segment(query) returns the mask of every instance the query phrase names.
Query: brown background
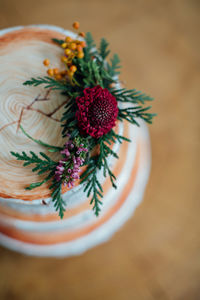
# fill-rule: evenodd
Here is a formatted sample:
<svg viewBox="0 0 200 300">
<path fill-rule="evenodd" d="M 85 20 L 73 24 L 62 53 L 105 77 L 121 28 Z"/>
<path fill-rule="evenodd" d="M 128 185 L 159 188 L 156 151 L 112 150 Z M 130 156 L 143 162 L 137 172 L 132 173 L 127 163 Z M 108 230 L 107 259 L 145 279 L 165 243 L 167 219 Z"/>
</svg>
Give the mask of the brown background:
<svg viewBox="0 0 200 300">
<path fill-rule="evenodd" d="M 0 253 L 0 299 L 97 299 L 132 299 L 141 300 L 164 299 L 189 300 L 200 299 L 200 198 L 197 190 L 199 162 L 199 135 L 200 55 L 199 57 L 200 0 L 164 1 L 160 0 L 134 1 L 117 1 L 103 0 L 99 1 L 33 0 L 0 0 L 0 28 L 37 23 L 49 23 L 71 29 L 71 23 L 75 20 L 79 20 L 83 31 L 92 31 L 97 40 L 103 36 L 110 41 L 112 50 L 120 55 L 123 65 L 122 77 L 129 89 L 133 87 L 147 92 L 154 96 L 156 100 L 152 109 L 159 114 L 150 130 L 152 142 L 153 160 L 152 172 L 143 202 L 137 210 L 133 218 L 107 243 L 89 251 L 84 255 L 67 259 L 41 259 L 25 257 L 1 248 Z"/>
</svg>

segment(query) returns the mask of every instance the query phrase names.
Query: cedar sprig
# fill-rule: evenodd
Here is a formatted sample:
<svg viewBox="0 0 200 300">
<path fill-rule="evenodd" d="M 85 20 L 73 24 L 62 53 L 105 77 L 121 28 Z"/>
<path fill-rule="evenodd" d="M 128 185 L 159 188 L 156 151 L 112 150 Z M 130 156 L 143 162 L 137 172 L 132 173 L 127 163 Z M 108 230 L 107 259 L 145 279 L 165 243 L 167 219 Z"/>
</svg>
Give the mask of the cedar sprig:
<svg viewBox="0 0 200 300">
<path fill-rule="evenodd" d="M 101 211 L 100 206 L 101 204 L 102 206 L 102 201 L 100 200 L 103 196 L 103 189 L 100 183 L 97 178 L 97 173 L 98 169 L 94 159 L 92 159 L 89 164 L 85 172 L 81 175 L 81 180 L 83 177 L 82 183 L 85 182 L 86 182 L 86 184 L 83 191 L 87 193 L 87 197 L 90 198 L 91 196 L 90 204 L 93 205 L 93 209 L 96 216 L 98 216 L 100 211 Z"/>
<path fill-rule="evenodd" d="M 24 162 L 23 166 L 27 166 L 32 164 L 36 165 L 32 168 L 32 172 L 37 172 L 39 176 L 40 175 L 46 173 L 48 174 L 42 181 L 33 183 L 29 185 L 29 186 L 24 189 L 29 190 L 31 190 L 40 186 L 49 181 L 54 177 L 56 169 L 57 163 L 44 153 L 42 152 L 39 153 L 41 157 L 40 157 L 32 151 L 30 151 L 30 155 L 27 155 L 23 150 L 22 154 L 16 153 L 17 152 L 12 152 L 10 153 L 18 159 L 16 160 L 24 161 Z M 65 208 L 65 204 L 62 198 L 61 193 L 61 183 L 56 181 L 57 180 L 53 179 L 50 189 L 52 189 L 52 200 L 56 209 L 56 211 L 59 210 L 59 215 L 62 219 L 64 214 Z M 40 140 L 35 139 L 28 134 L 21 125 L 20 127 L 22 131 L 28 138 L 32 140 L 36 143 L 47 148 L 49 152 L 54 152 L 61 151 L 63 148 L 50 145 Z"/>
<path fill-rule="evenodd" d="M 57 164 L 57 162 L 55 162 L 49 157 L 44 153 L 42 152 L 39 153 L 41 157 L 40 157 L 32 151 L 30 151 L 30 155 L 27 155 L 23 150 L 22 154 L 21 154 L 15 152 L 11 152 L 11 154 L 17 158 L 17 160 L 24 161 L 24 162 L 23 166 L 27 166 L 32 164 L 36 165 L 32 168 L 32 172 L 37 172 L 38 176 L 44 173 L 48 173 L 48 174 L 42 181 L 33 183 L 29 185 L 29 186 L 24 189 L 29 190 L 31 190 L 40 186 L 49 181 L 54 177 Z M 53 180 L 50 189 L 52 189 L 51 197 L 55 207 L 56 211 L 59 210 L 59 215 L 62 219 L 64 214 L 65 208 L 65 204 L 62 198 L 61 193 L 61 188 L 62 182 L 57 182 L 54 178 Z M 40 158 L 43 157 L 44 159 Z"/>
<path fill-rule="evenodd" d="M 30 151 L 30 155 L 28 156 L 23 150 L 22 154 L 15 152 L 12 151 L 11 154 L 17 158 L 17 160 L 25 161 L 24 162 L 24 166 L 27 166 L 31 164 L 37 164 L 37 169 L 35 168 L 34 167 L 33 172 L 39 169 L 42 169 L 48 165 L 50 166 L 54 166 L 56 163 L 49 157 L 44 153 L 43 152 L 39 152 L 39 154 L 45 159 L 42 159 L 36 154 L 32 151 Z"/>
<path fill-rule="evenodd" d="M 36 87 L 43 84 L 44 86 L 44 88 L 49 88 L 52 90 L 60 90 L 62 95 L 65 95 L 69 97 L 76 97 L 78 96 L 80 92 L 80 87 L 79 89 L 66 80 L 57 80 L 51 77 L 45 76 L 43 77 L 31 78 L 31 79 L 24 82 L 23 85 L 34 86 Z"/>
<path fill-rule="evenodd" d="M 129 122 L 138 126 L 139 126 L 139 122 L 138 124 L 137 119 L 141 119 L 146 122 L 150 124 L 152 123 L 152 120 L 155 115 L 156 114 L 146 113 L 146 111 L 148 111 L 151 107 L 151 106 L 144 108 L 140 106 L 135 106 L 137 107 L 120 108 L 119 110 L 118 117 L 119 120 L 123 121 L 123 119 L 128 121 Z"/>
<path fill-rule="evenodd" d="M 95 58 L 96 60 L 100 62 L 101 65 L 103 70 L 106 71 L 108 76 L 113 79 L 113 77 L 119 74 L 121 72 L 117 71 L 122 67 L 119 65 L 120 61 L 118 54 L 114 54 L 110 61 L 110 63 L 106 62 L 105 64 L 102 64 L 110 53 L 110 49 L 109 51 L 108 48 L 109 44 L 105 38 L 101 38 L 100 45 L 98 51 L 97 51 L 95 43 L 91 33 L 89 32 L 88 31 L 85 38 L 87 46 L 84 49 L 85 56 L 84 61 L 88 62 L 90 60 Z"/>
<path fill-rule="evenodd" d="M 28 190 L 30 190 L 39 186 L 40 186 L 46 182 L 51 179 L 51 178 L 55 172 L 55 168 L 57 164 L 56 162 L 55 162 L 49 157 L 44 153 L 42 152 L 39 153 L 41 157 L 40 157 L 32 151 L 31 150 L 29 155 L 28 155 L 23 151 L 21 154 L 16 152 L 11 152 L 12 155 L 16 157 L 17 160 L 24 161 L 23 166 L 27 166 L 32 164 L 36 165 L 32 168 L 32 172 L 37 172 L 38 175 L 40 175 L 47 172 L 49 173 L 47 177 L 45 177 L 45 179 L 40 182 L 33 183 L 29 186 L 25 188 Z"/>
<path fill-rule="evenodd" d="M 82 173 L 81 178 L 81 182 L 86 184 L 83 192 L 87 192 L 87 197 L 91 197 L 90 204 L 93 204 L 93 209 L 97 217 L 100 211 L 100 206 L 102 203 L 100 199 L 103 197 L 103 189 L 101 184 L 97 178 L 97 172 L 102 169 L 103 173 L 103 177 L 107 177 L 107 173 L 108 174 L 113 187 L 116 189 L 117 187 L 115 183 L 116 178 L 109 166 L 107 160 L 109 156 L 113 156 L 115 158 L 119 158 L 116 152 L 115 152 L 107 145 L 110 145 L 118 140 L 121 144 L 122 140 L 131 141 L 126 138 L 115 133 L 112 129 L 111 131 L 97 140 L 95 144 L 99 146 L 99 154 L 90 158 L 87 165 L 87 169 Z"/>
<path fill-rule="evenodd" d="M 67 103 L 64 108 L 64 111 L 61 120 L 63 129 L 62 132 L 63 137 L 65 137 L 67 132 L 68 133 L 71 135 L 71 139 L 72 138 L 76 137 L 79 133 L 79 131 L 77 128 L 77 121 L 75 117 L 76 112 L 77 108 L 76 102 L 74 97 L 71 97 Z"/>
<path fill-rule="evenodd" d="M 148 101 L 153 101 L 153 98 L 146 94 L 136 90 L 137 89 L 131 89 L 131 90 L 124 88 L 121 89 L 111 88 L 110 91 L 116 98 L 118 102 L 126 103 L 130 104 L 130 103 L 134 104 L 138 104 L 139 103 L 144 104 Z"/>
<path fill-rule="evenodd" d="M 66 210 L 65 207 L 66 205 L 62 197 L 62 182 L 59 182 L 54 179 L 52 182 L 52 186 L 51 184 L 50 188 L 52 191 L 51 195 L 52 199 L 52 201 L 57 212 L 58 210 L 59 214 L 59 215 L 61 219 L 63 218 L 65 210 Z"/>
<path fill-rule="evenodd" d="M 112 134 L 110 135 L 114 138 L 112 139 L 116 139 L 120 144 L 124 141 L 131 142 L 131 140 L 124 136 L 120 135 L 116 133 L 115 133 L 113 129 L 111 129 L 111 131 L 107 134 Z"/>
<path fill-rule="evenodd" d="M 112 77 L 114 77 L 120 74 L 120 73 L 119 69 L 121 68 L 120 64 L 120 60 L 118 55 L 116 54 L 114 54 L 110 61 L 111 62 L 107 64 L 107 68 L 108 74 Z"/>
<path fill-rule="evenodd" d="M 83 89 L 88 87 L 92 87 L 96 85 L 100 85 L 103 88 L 108 88 L 111 83 L 116 82 L 109 74 L 104 65 L 102 65 L 100 61 L 96 59 L 91 60 L 87 61 L 83 58 L 84 59 L 79 59 L 75 58 L 72 62 L 76 65 L 77 69 L 76 73 L 74 74 L 74 78 L 78 84 L 81 89 L 80 91 L 79 89 L 79 93 L 81 93 Z"/>
<path fill-rule="evenodd" d="M 111 88 L 110 91 L 116 98 L 117 101 L 125 104 L 126 106 L 124 107 L 119 107 L 118 119 L 121 121 L 125 120 L 129 122 L 138 126 L 139 126 L 138 119 L 141 119 L 146 122 L 150 124 L 152 123 L 152 121 L 153 117 L 157 115 L 148 112 L 151 108 L 151 106 L 144 107 L 141 105 L 145 105 L 147 101 L 148 102 L 154 100 L 151 97 L 135 89 L 129 90 L 124 88 L 122 89 L 117 89 Z M 130 106 L 128 108 L 127 105 L 129 105 Z"/>
<path fill-rule="evenodd" d="M 104 61 L 109 54 L 110 53 L 110 49 L 109 51 L 108 48 L 109 44 L 105 38 L 102 38 L 100 42 L 99 50 L 99 54 L 103 61 Z"/>
<path fill-rule="evenodd" d="M 111 50 L 108 50 L 108 42 L 103 38 L 100 43 L 99 49 L 97 51 L 96 45 L 92 36 L 91 33 L 87 33 L 85 38 L 87 46 L 84 49 L 84 58 L 82 59 L 75 58 L 73 61 L 77 68 L 76 74 L 75 72 L 74 77 L 79 86 L 83 89 L 87 87 L 92 87 L 99 84 L 103 88 L 108 88 L 110 84 L 117 81 L 112 76 L 116 74 L 116 70 L 119 66 L 118 65 L 119 60 L 115 54 L 112 60 L 110 66 L 105 60 L 109 54 Z"/>
<path fill-rule="evenodd" d="M 104 177 L 107 177 L 107 172 L 109 176 L 113 187 L 116 189 L 117 187 L 115 183 L 116 178 L 112 171 L 111 170 L 108 164 L 107 159 L 109 156 L 113 156 L 115 158 L 119 158 L 116 152 L 113 151 L 111 147 L 108 146 L 109 145 L 111 146 L 112 143 L 115 143 L 116 139 L 116 137 L 112 134 L 112 130 L 105 135 L 100 138 L 99 139 L 100 152 L 99 157 L 97 162 L 99 169 L 103 168 L 103 171 Z"/>
<path fill-rule="evenodd" d="M 85 38 L 85 42 L 86 40 L 87 47 L 84 48 L 84 59 L 85 61 L 89 61 L 91 60 L 93 56 L 97 54 L 96 45 L 91 33 L 89 32 L 87 32 Z"/>
<path fill-rule="evenodd" d="M 77 66 L 77 70 L 74 76 L 75 79 L 79 86 L 83 89 L 87 87 L 92 87 L 96 85 L 101 85 L 103 88 L 103 79 L 101 75 L 101 71 L 100 66 L 95 60 L 86 61 L 85 59 L 78 59 L 76 58 L 73 60 L 75 65 Z"/>
<path fill-rule="evenodd" d="M 35 87 L 40 85 L 43 84 L 45 85 L 44 88 L 51 88 L 53 90 L 62 90 L 67 91 L 67 87 L 64 81 L 59 81 L 53 78 L 46 76 L 42 77 L 32 78 L 31 79 L 24 82 L 23 85 L 34 86 L 36 86 Z"/>
<path fill-rule="evenodd" d="M 101 158 L 99 158 L 99 162 L 96 163 L 100 165 L 99 166 L 100 170 L 103 166 L 103 173 L 104 177 L 107 177 L 107 172 L 108 174 L 113 187 L 116 189 L 117 187 L 115 183 L 116 178 L 109 167 L 107 160 L 108 156 L 111 155 L 115 157 L 116 158 L 118 158 L 117 154 L 110 149 L 110 148 L 106 146 L 104 142 L 101 142 L 100 144 L 100 148 Z"/>
</svg>

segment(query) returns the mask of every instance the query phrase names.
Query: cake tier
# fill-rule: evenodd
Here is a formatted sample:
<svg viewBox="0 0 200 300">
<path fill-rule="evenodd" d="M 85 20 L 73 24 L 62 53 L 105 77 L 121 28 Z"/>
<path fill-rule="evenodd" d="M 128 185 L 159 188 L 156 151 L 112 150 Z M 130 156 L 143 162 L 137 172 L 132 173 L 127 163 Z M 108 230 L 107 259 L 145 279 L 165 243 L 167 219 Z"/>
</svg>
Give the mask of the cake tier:
<svg viewBox="0 0 200 300">
<path fill-rule="evenodd" d="M 31 167 L 24 168 L 21 163 L 11 157 L 10 151 L 20 152 L 24 151 L 45 152 L 45 149 L 27 138 L 19 128 L 19 124 L 23 126 L 30 135 L 52 145 L 61 146 L 65 141 L 56 137 L 61 136 L 60 120 L 62 113 L 62 109 L 68 99 L 53 90 L 45 93 L 43 87 L 23 87 L 23 82 L 32 77 L 44 76 L 46 71 L 42 63 L 45 58 L 49 58 L 53 63 L 53 67 L 63 68 L 60 59 L 62 50 L 51 42 L 52 37 L 61 38 L 67 35 L 74 37 L 73 33 L 54 26 L 40 25 L 26 27 L 8 29 L 0 32 L 0 61 L 2 68 L 0 75 L 0 92 L 1 96 L 0 109 L 0 140 L 3 148 L 0 154 L 0 243 L 12 249 L 33 255 L 50 256 L 64 256 L 77 254 L 105 240 L 115 232 L 131 214 L 141 199 L 149 172 L 150 164 L 148 131 L 142 122 L 140 129 L 134 126 L 118 124 L 116 131 L 132 139 L 133 143 L 114 144 L 113 149 L 119 154 L 120 160 L 110 158 L 108 162 L 117 178 L 117 191 L 112 188 L 109 180 L 104 178 L 101 171 L 97 176 L 102 183 L 104 191 L 103 205 L 100 217 L 96 217 L 91 209 L 90 202 L 83 191 L 83 186 L 79 184 L 71 190 L 63 189 L 63 198 L 67 206 L 64 219 L 60 221 L 51 201 L 48 185 L 44 185 L 31 191 L 25 191 L 25 187 L 31 183 L 38 181 L 38 176 L 31 172 Z M 53 159 L 58 160 L 58 154 L 51 154 Z"/>
</svg>

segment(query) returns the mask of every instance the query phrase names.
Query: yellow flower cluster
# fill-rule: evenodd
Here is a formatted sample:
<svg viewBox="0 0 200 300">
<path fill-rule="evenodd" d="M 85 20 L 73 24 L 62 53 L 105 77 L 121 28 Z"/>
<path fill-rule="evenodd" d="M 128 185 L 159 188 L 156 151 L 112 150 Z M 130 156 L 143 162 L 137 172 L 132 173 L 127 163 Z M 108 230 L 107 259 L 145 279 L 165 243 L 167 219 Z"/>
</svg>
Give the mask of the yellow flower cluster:
<svg viewBox="0 0 200 300">
<path fill-rule="evenodd" d="M 61 71 L 57 68 L 51 69 L 53 68 L 49 68 L 46 73 L 50 76 L 55 77 L 56 80 L 60 80 L 65 78 L 66 76 L 71 80 L 73 76 L 77 69 L 77 68 L 72 62 L 75 57 L 82 59 L 84 56 L 83 48 L 86 47 L 86 43 L 77 39 L 72 39 L 71 37 L 67 36 L 61 46 L 64 50 L 64 54 L 61 58 L 61 60 L 65 65 L 67 70 Z M 73 24 L 73 28 L 77 30 L 79 29 L 79 22 L 74 22 Z M 50 65 L 50 61 L 46 58 L 43 62 L 44 65 L 48 67 Z M 78 36 L 85 37 L 85 36 L 84 32 L 78 32 Z"/>
</svg>

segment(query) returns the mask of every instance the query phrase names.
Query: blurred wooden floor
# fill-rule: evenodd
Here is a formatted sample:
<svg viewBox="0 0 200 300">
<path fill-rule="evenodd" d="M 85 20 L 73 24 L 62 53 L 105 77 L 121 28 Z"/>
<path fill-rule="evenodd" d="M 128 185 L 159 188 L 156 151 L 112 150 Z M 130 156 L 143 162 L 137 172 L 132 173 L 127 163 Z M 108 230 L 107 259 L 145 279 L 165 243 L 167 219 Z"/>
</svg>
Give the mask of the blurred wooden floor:
<svg viewBox="0 0 200 300">
<path fill-rule="evenodd" d="M 44 299 L 121 300 L 133 299 L 138 300 L 166 300 L 170 299 L 181 300 L 200 300 L 200 200 L 198 187 L 199 153 L 199 134 L 200 60 L 199 51 L 200 1 L 196 0 L 165 1 L 161 0 L 138 1 L 100 0 L 75 1 L 59 0 L 54 1 L 40 0 L 0 0 L 0 28 L 37 23 L 49 23 L 71 29 L 71 23 L 75 20 L 79 20 L 84 31 L 92 31 L 97 40 L 103 36 L 110 41 L 112 50 L 120 55 L 124 67 L 121 78 L 126 81 L 128 87 L 145 91 L 155 97 L 156 101 L 153 105 L 153 111 L 159 113 L 151 129 L 153 163 L 151 176 L 143 203 L 137 210 L 133 218 L 106 244 L 92 250 L 81 256 L 68 259 L 41 259 L 25 257 L 1 248 L 0 253 L 0 299 L 26 300 L 33 299 Z"/>
</svg>

